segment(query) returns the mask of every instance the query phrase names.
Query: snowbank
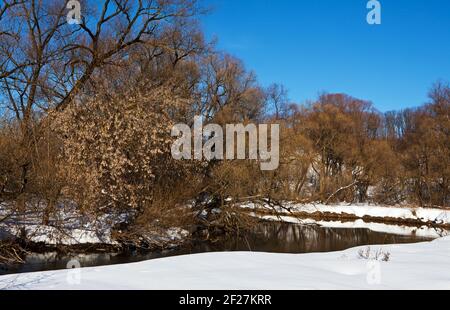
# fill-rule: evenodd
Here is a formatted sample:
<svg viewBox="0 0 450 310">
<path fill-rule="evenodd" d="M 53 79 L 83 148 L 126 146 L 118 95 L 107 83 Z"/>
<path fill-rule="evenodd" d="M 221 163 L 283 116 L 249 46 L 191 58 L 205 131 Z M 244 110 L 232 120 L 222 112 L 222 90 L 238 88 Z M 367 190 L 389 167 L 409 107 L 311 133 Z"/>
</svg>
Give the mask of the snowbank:
<svg viewBox="0 0 450 310">
<path fill-rule="evenodd" d="M 381 248 L 385 253 L 390 253 L 390 262 L 361 259 L 359 253 L 364 248 L 355 248 L 341 252 L 314 254 L 301 254 L 231 253 L 214 253 L 184 256 L 161 259 L 138 263 L 114 266 L 14 275 L 0 277 L 0 288 L 7 289 L 174 289 L 182 290 L 211 289 L 251 290 L 256 289 L 450 289 L 450 238 L 446 237 L 432 242 L 407 245 L 397 245 L 372 247 L 373 254 Z"/>
<path fill-rule="evenodd" d="M 50 220 L 48 225 L 42 225 L 42 211 L 45 205 L 41 205 L 23 215 L 15 213 L 8 217 L 6 221 L 0 223 L 0 240 L 26 236 L 27 240 L 31 242 L 44 244 L 48 246 L 102 245 L 115 246 L 119 244 L 114 239 L 112 235 L 113 228 L 118 225 L 127 221 L 129 214 L 123 213 L 114 214 L 116 213 L 107 214 L 97 217 L 85 215 L 81 215 L 73 204 L 59 205 L 57 210 Z M 166 230 L 154 231 L 150 231 L 141 238 L 151 244 L 163 244 L 168 247 L 176 245 L 182 241 L 188 236 L 189 232 L 179 228 L 174 227 Z M 0 219 L 8 214 L 8 206 L 4 204 L 0 204 Z"/>
<path fill-rule="evenodd" d="M 346 215 L 350 215 L 360 219 L 367 217 L 376 218 L 388 218 L 402 220 L 410 220 L 427 224 L 433 223 L 439 225 L 450 225 L 450 209 L 424 208 L 415 208 L 403 206 L 392 207 L 364 204 L 354 204 L 350 205 L 346 204 L 331 205 L 315 204 L 296 204 L 288 203 L 282 208 L 277 207 L 275 210 L 282 214 L 300 213 L 307 214 L 315 214 L 320 213 L 325 214 Z M 270 206 L 261 206 L 254 204 L 247 204 L 242 207 L 254 210 L 273 210 Z"/>
<path fill-rule="evenodd" d="M 368 229 L 375 232 L 385 233 L 397 235 L 409 236 L 414 235 L 418 237 L 435 239 L 450 235 L 450 230 L 425 226 L 418 227 L 399 225 L 395 225 L 380 223 L 375 223 L 365 222 L 364 220 L 348 221 L 343 222 L 339 221 L 321 221 L 310 219 L 304 219 L 288 216 L 260 216 L 253 214 L 256 217 L 269 221 L 278 221 L 295 224 L 306 225 L 317 225 L 323 227 L 331 228 L 354 229 Z"/>
</svg>

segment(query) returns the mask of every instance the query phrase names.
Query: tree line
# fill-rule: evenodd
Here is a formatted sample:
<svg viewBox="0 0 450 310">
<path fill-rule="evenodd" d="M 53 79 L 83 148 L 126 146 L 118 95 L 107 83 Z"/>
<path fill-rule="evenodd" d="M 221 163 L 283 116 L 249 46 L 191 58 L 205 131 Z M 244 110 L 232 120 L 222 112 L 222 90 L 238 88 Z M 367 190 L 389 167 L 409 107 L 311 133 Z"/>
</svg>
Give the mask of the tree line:
<svg viewBox="0 0 450 310">
<path fill-rule="evenodd" d="M 126 0 L 82 1 L 83 15 L 80 25 L 67 25 L 65 1 L 5 0 L 0 7 L 0 201 L 8 202 L 12 212 L 25 213 L 43 201 L 42 222 L 47 225 L 60 204 L 66 201 L 75 203 L 80 213 L 98 215 L 114 212 L 126 212 L 131 215 L 128 229 L 137 235 L 144 229 L 196 222 L 222 228 L 239 226 L 242 219 L 236 206 L 241 202 L 256 201 L 281 204 L 286 201 L 334 203 L 339 202 L 371 202 L 383 204 L 407 203 L 420 206 L 449 207 L 450 153 L 450 86 L 444 82 L 436 83 L 430 91 L 430 101 L 419 108 L 382 114 L 371 103 L 343 94 L 323 94 L 310 103 L 301 105 L 290 102 L 286 89 L 282 85 L 260 86 L 253 72 L 247 70 L 241 61 L 216 48 L 214 42 L 207 42 L 197 19 L 207 10 L 194 0 Z M 203 115 L 204 122 L 222 125 L 236 123 L 276 123 L 281 125 L 281 160 L 279 169 L 272 172 L 260 171 L 258 162 L 236 161 L 175 161 L 171 155 L 171 127 L 178 123 L 192 124 L 195 115 Z M 184 208 L 187 204 L 194 207 L 188 211 Z"/>
</svg>

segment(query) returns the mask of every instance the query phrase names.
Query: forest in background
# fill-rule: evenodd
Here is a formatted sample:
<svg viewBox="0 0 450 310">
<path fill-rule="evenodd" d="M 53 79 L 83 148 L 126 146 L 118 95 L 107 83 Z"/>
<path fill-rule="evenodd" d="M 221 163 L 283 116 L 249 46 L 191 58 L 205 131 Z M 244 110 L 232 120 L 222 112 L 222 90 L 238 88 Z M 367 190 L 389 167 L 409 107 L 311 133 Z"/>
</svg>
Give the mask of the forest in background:
<svg viewBox="0 0 450 310">
<path fill-rule="evenodd" d="M 75 204 L 78 213 L 96 218 L 109 213 L 128 214 L 128 219 L 121 231 L 126 239 L 138 238 L 145 231 L 163 227 L 198 225 L 221 231 L 238 228 L 248 222 L 238 205 L 250 201 L 280 205 L 287 201 L 332 203 L 345 202 L 367 202 L 390 205 L 402 204 L 433 207 L 449 207 L 450 151 L 450 87 L 447 81 L 439 81 L 430 87 L 429 102 L 418 108 L 385 113 L 378 112 L 372 103 L 344 94 L 322 94 L 309 103 L 299 104 L 289 101 L 287 90 L 281 85 L 261 86 L 253 72 L 247 70 L 240 60 L 216 48 L 214 42 L 207 42 L 197 19 L 207 11 L 194 0 L 129 1 L 81 1 L 84 11 L 81 25 L 67 25 L 65 1 L 7 0 L 0 5 L 0 203 L 8 211 L 0 223 L 12 215 L 39 212 L 43 225 L 49 225 L 62 204 Z M 205 124 L 256 123 L 276 123 L 281 125 L 280 168 L 273 172 L 261 171 L 257 162 L 243 161 L 175 161 L 169 149 L 174 140 L 170 129 L 177 123 L 192 124 L 195 115 L 202 115 Z"/>
</svg>

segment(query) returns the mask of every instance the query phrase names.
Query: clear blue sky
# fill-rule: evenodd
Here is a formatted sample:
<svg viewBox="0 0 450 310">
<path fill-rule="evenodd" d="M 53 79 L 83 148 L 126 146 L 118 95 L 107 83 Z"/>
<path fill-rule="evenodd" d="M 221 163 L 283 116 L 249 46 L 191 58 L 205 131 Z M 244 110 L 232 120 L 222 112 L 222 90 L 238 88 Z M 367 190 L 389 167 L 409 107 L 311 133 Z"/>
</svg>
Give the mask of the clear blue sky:
<svg viewBox="0 0 450 310">
<path fill-rule="evenodd" d="M 288 88 L 291 99 L 301 103 L 308 99 L 314 99 L 320 91 L 344 92 L 356 97 L 372 101 L 380 111 L 385 111 L 417 106 L 427 101 L 427 93 L 432 84 L 439 79 L 450 81 L 450 0 L 380 0 L 382 7 L 382 24 L 378 26 L 367 25 L 367 0 L 205 0 L 213 9 L 211 13 L 203 18 L 203 25 L 208 37 L 218 36 L 218 47 L 242 59 L 248 68 L 254 70 L 263 86 L 273 82 L 282 83 Z"/>
</svg>

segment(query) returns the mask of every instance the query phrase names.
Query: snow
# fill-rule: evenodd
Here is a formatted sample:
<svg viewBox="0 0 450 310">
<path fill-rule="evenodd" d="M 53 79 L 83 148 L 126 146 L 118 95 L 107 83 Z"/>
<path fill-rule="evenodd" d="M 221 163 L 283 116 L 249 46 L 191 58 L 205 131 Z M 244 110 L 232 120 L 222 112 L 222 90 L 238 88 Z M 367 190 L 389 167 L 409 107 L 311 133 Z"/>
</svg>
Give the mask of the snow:
<svg viewBox="0 0 450 310">
<path fill-rule="evenodd" d="M 95 231 L 86 229 L 71 229 L 66 232 L 51 226 L 37 225 L 29 225 L 25 227 L 29 237 L 29 241 L 37 243 L 44 243 L 48 245 L 68 245 L 66 246 L 85 244 L 108 244 L 112 245 L 116 243 L 111 238 L 110 230 L 106 231 L 101 234 Z"/>
<path fill-rule="evenodd" d="M 68 245 L 66 246 L 85 244 L 105 244 L 114 245 L 115 243 L 111 237 L 112 226 L 125 220 L 123 215 L 112 214 L 97 218 L 90 218 L 86 216 L 79 215 L 74 208 L 68 207 L 60 207 L 56 216 L 52 218 L 49 225 L 42 225 L 42 213 L 40 207 L 36 210 L 30 211 L 23 215 L 15 214 L 3 223 L 0 223 L 0 235 L 21 237 L 24 232 L 30 242 L 43 243 L 47 245 Z M 5 214 L 6 206 L 0 206 L 0 215 Z"/>
<path fill-rule="evenodd" d="M 371 246 L 373 254 L 380 250 L 391 255 L 388 262 L 360 258 L 359 252 L 367 251 L 367 247 L 354 248 L 342 252 L 309 254 L 276 254 L 243 252 L 231 253 L 213 253 L 183 256 L 148 261 L 139 263 L 102 267 L 11 275 L 0 277 L 0 288 L 7 289 L 122 289 L 171 289 L 175 290 L 220 289 L 239 290 L 292 289 L 377 289 L 381 290 L 392 289 L 450 289 L 450 236 L 431 242 L 405 245 Z"/>
<path fill-rule="evenodd" d="M 286 214 L 289 213 L 286 209 L 291 209 L 289 210 L 294 213 L 304 213 L 308 214 L 321 213 L 329 213 L 338 215 L 349 214 L 361 219 L 365 217 L 382 218 L 392 218 L 402 220 L 413 220 L 425 223 L 443 224 L 446 225 L 450 224 L 450 209 L 426 208 L 416 208 L 404 206 L 399 206 L 393 207 L 365 204 L 354 204 L 350 205 L 346 204 L 331 205 L 317 204 L 299 204 L 285 203 L 285 209 L 276 208 L 276 211 Z M 261 206 L 251 203 L 242 207 L 254 210 L 259 209 L 274 210 L 268 206 Z"/>
<path fill-rule="evenodd" d="M 332 205 L 314 204 L 300 204 L 286 203 L 285 208 L 274 209 L 281 214 L 284 221 L 293 223 L 314 224 L 326 227 L 341 228 L 367 228 L 374 231 L 406 235 L 415 234 L 422 237 L 436 238 L 448 235 L 449 232 L 440 228 L 433 228 L 437 225 L 450 225 L 450 209 L 413 208 L 404 206 L 390 207 L 366 204 L 349 205 L 345 204 Z M 50 245 L 72 245 L 89 244 L 114 245 L 116 244 L 111 235 L 112 227 L 127 220 L 128 214 L 110 214 L 95 218 L 79 215 L 72 203 L 59 206 L 57 214 L 51 221 L 50 225 L 41 225 L 43 205 L 38 205 L 34 211 L 22 216 L 14 215 L 0 225 L 0 239 L 9 236 L 20 236 L 24 230 L 30 241 Z M 163 242 L 178 242 L 186 238 L 188 232 L 173 228 L 163 232 L 150 233 L 147 239 L 157 244 Z M 294 217 L 295 213 L 308 214 L 324 213 L 338 215 L 348 214 L 355 217 L 356 221 L 321 221 L 305 219 L 300 220 Z M 388 218 L 402 220 L 413 220 L 424 225 L 417 225 L 423 227 L 413 227 L 388 224 L 367 223 L 366 217 L 379 218 L 377 219 Z M 250 203 L 241 206 L 250 210 L 274 210 L 268 206 L 263 206 Z M 8 206 L 0 203 L 0 219 L 7 214 Z M 266 220 L 279 220 L 279 217 L 265 216 Z M 213 210 L 217 212 L 221 210 Z"/>
<path fill-rule="evenodd" d="M 114 214 L 114 213 L 98 216 L 80 215 L 74 205 L 69 203 L 69 204 L 59 206 L 56 213 L 51 219 L 49 225 L 42 225 L 42 209 L 46 206 L 41 204 L 31 211 L 29 211 L 24 215 L 15 214 L 2 223 L 0 223 L 0 240 L 14 237 L 20 237 L 24 231 L 28 241 L 36 243 L 41 243 L 52 246 L 57 245 L 71 246 L 76 245 L 109 245 L 114 246 L 118 243 L 112 238 L 112 231 L 114 226 L 127 221 L 129 214 L 123 213 Z M 175 227 L 164 230 L 148 232 L 145 237 L 147 242 L 158 244 L 168 243 L 167 246 L 174 246 L 186 238 L 190 234 L 185 230 Z M 4 204 L 0 204 L 0 219 L 7 214 L 8 206 Z"/>
<path fill-rule="evenodd" d="M 298 204 L 286 203 L 283 209 L 276 206 L 275 211 L 281 216 L 261 215 L 256 212 L 252 212 L 251 215 L 265 220 L 274 221 L 279 221 L 296 224 L 317 225 L 324 227 L 335 228 L 356 228 L 367 229 L 378 232 L 402 235 L 414 235 L 426 238 L 438 238 L 450 235 L 450 230 L 436 225 L 450 225 L 450 210 L 446 209 L 414 208 L 402 206 L 392 207 L 365 204 L 349 205 L 344 204 L 334 205 L 312 204 Z M 320 220 L 304 218 L 304 214 L 316 215 L 317 213 L 326 214 L 330 214 L 338 216 L 343 215 L 349 215 L 359 219 L 342 221 L 336 220 Z M 386 218 L 396 219 L 400 222 L 403 220 L 413 220 L 420 225 L 416 226 L 373 222 L 369 218 L 376 218 L 379 220 Z M 274 210 L 274 209 L 266 205 L 246 204 L 241 207 L 254 211 L 261 210 Z M 302 217 L 296 217 L 295 214 L 302 214 Z"/>
<path fill-rule="evenodd" d="M 317 225 L 321 227 L 351 229 L 368 229 L 376 232 L 408 236 L 415 235 L 419 237 L 428 238 L 438 238 L 450 235 L 450 231 L 439 228 L 434 228 L 426 226 L 418 227 L 407 226 L 365 222 L 364 220 L 348 221 L 344 222 L 340 221 L 321 221 L 310 219 L 301 219 L 289 216 L 259 216 L 253 213 L 253 216 L 269 221 L 279 221 L 287 223 L 307 225 Z"/>
</svg>

